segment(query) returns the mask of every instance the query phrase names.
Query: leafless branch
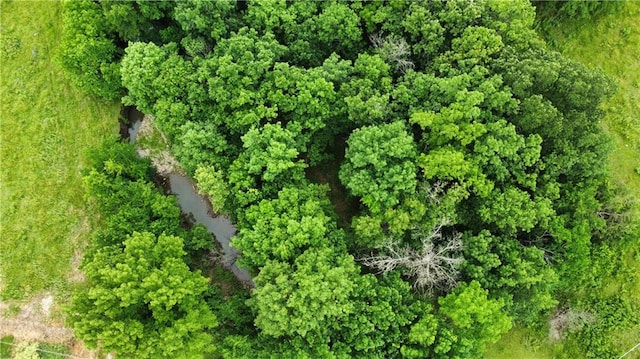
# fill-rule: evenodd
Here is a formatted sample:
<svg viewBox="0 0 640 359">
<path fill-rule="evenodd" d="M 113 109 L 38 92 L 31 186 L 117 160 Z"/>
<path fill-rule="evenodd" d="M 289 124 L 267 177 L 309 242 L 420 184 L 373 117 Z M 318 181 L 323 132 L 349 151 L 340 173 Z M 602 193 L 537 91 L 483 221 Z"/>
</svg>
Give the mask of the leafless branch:
<svg viewBox="0 0 640 359">
<path fill-rule="evenodd" d="M 415 67 L 414 63 L 408 58 L 411 52 L 409 44 L 403 38 L 392 35 L 386 37 L 381 33 L 376 33 L 369 36 L 372 44 L 386 61 L 394 65 L 396 69 L 404 73 L 409 69 L 411 69 Z"/>
<path fill-rule="evenodd" d="M 596 320 L 596 316 L 590 312 L 577 310 L 570 308 L 569 308 L 556 312 L 549 322 L 549 336 L 552 341 L 558 341 L 563 340 L 567 333 L 580 330 L 585 325 L 591 323 Z"/>
<path fill-rule="evenodd" d="M 421 247 L 417 249 L 407 246 L 400 246 L 397 240 L 389 239 L 382 245 L 379 254 L 365 257 L 360 259 L 364 264 L 377 270 L 381 273 L 387 273 L 397 268 L 401 268 L 403 275 L 414 279 L 413 287 L 419 290 L 424 290 L 428 293 L 432 294 L 437 291 L 447 291 L 456 286 L 457 282 L 458 268 L 463 259 L 460 253 L 463 247 L 461 235 L 455 234 L 445 238 L 442 234 L 442 228 L 450 223 L 445 218 L 435 227 L 428 231 L 418 230 L 414 232 L 414 237 L 420 239 Z"/>
</svg>

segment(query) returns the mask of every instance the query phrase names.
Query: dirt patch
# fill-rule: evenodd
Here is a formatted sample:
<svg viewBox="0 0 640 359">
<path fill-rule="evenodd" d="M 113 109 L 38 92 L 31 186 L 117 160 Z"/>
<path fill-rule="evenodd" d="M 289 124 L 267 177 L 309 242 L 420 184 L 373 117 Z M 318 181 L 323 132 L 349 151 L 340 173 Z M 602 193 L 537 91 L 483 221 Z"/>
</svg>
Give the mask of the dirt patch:
<svg viewBox="0 0 640 359">
<path fill-rule="evenodd" d="M 551 342 L 558 342 L 563 340 L 568 333 L 579 331 L 586 325 L 595 321 L 597 317 L 593 314 L 585 311 L 576 310 L 569 308 L 555 312 L 549 321 L 549 338 Z"/>
<path fill-rule="evenodd" d="M 54 308 L 54 296 L 50 293 L 45 293 L 34 297 L 28 302 L 20 305 L 18 313 L 13 316 L 11 312 L 17 303 L 10 303 L 0 302 L 0 336 L 9 335 L 13 335 L 17 341 L 38 341 L 56 343 L 65 343 L 70 342 L 73 338 L 73 334 L 71 330 L 63 327 L 61 323 L 54 323 L 49 319 Z"/>
<path fill-rule="evenodd" d="M 81 250 L 76 250 L 72 259 L 71 267 L 71 271 L 67 275 L 67 280 L 71 283 L 80 283 L 85 281 L 85 277 L 84 273 L 80 270 L 80 266 L 83 258 L 83 254 Z"/>
<path fill-rule="evenodd" d="M 6 302 L 0 301 L 0 337 L 10 335 L 14 337 L 16 343 L 34 342 L 58 344 L 68 345 L 71 349 L 71 353 L 74 357 L 81 358 L 93 359 L 98 357 L 96 352 L 89 350 L 82 345 L 82 343 L 76 340 L 71 329 L 65 327 L 61 321 L 51 319 L 58 309 L 54 295 L 48 291 L 35 296 L 28 302 L 21 304 L 14 302 Z M 19 312 L 14 313 L 15 306 L 19 306 Z"/>
<path fill-rule="evenodd" d="M 52 295 L 49 295 L 44 297 L 41 301 L 41 311 L 45 318 L 48 318 L 51 314 L 51 308 L 54 302 L 54 299 Z"/>
<path fill-rule="evenodd" d="M 74 342 L 70 344 L 70 353 L 75 357 L 89 359 L 97 359 L 99 356 L 97 351 L 88 349 L 81 344 L 83 343 L 76 341 L 74 341 Z"/>
</svg>

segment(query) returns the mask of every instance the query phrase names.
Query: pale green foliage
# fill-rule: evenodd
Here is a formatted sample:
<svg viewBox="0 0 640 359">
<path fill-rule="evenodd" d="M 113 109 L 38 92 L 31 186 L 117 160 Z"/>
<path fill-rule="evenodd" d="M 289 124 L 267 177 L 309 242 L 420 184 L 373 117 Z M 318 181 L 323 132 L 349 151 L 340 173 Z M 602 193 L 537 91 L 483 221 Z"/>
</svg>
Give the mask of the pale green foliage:
<svg viewBox="0 0 640 359">
<path fill-rule="evenodd" d="M 507 332 L 512 326 L 511 319 L 502 310 L 504 305 L 502 301 L 487 298 L 487 291 L 481 288 L 478 282 L 472 281 L 471 283 L 460 286 L 456 291 L 438 300 L 440 307 L 438 312 L 444 319 L 434 350 L 437 358 L 466 357 L 475 357 L 482 354 L 487 343 L 494 342 L 503 334 Z"/>
<path fill-rule="evenodd" d="M 196 169 L 194 177 L 196 180 L 201 194 L 206 194 L 210 200 L 214 211 L 219 213 L 227 208 L 230 194 L 230 190 L 222 172 L 212 167 L 206 167 L 201 165 Z"/>
<path fill-rule="evenodd" d="M 124 241 L 124 251 L 117 246 L 105 247 L 97 250 L 83 267 L 90 287 L 75 294 L 71 316 L 75 334 L 92 348 L 99 344 L 107 351 L 114 350 L 122 358 L 154 358 L 166 356 L 176 358 L 197 358 L 212 350 L 212 337 L 205 331 L 218 325 L 216 319 L 201 297 L 207 286 L 207 280 L 198 273 L 191 272 L 184 261 L 183 241 L 178 237 L 162 235 L 156 238 L 153 234 L 136 232 Z"/>
<path fill-rule="evenodd" d="M 465 154 L 450 147 L 444 147 L 431 151 L 427 154 L 422 154 L 418 156 L 417 163 L 423 170 L 425 178 L 431 180 L 436 179 L 450 181 L 456 181 L 465 188 L 471 187 L 475 193 L 481 196 L 487 196 L 489 192 L 493 189 L 493 183 L 489 181 L 478 166 L 470 160 L 465 159 Z"/>
<path fill-rule="evenodd" d="M 437 333 L 438 322 L 434 315 L 429 314 L 425 314 L 419 321 L 412 326 L 407 336 L 407 343 L 401 347 L 401 353 L 403 358 L 426 358 L 429 354 L 429 348 L 435 341 Z"/>
<path fill-rule="evenodd" d="M 38 352 L 38 343 L 30 342 L 22 342 L 17 344 L 14 349 L 14 353 L 12 357 L 14 359 L 39 359 L 41 358 Z"/>
</svg>

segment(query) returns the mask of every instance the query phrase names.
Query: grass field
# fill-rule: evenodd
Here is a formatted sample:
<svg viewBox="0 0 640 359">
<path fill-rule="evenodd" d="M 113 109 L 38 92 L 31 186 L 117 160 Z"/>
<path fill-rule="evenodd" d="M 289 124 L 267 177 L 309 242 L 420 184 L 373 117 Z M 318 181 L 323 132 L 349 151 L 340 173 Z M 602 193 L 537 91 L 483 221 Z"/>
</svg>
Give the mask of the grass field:
<svg viewBox="0 0 640 359">
<path fill-rule="evenodd" d="M 68 284 L 68 277 L 75 255 L 80 253 L 96 213 L 85 205 L 81 174 L 86 149 L 94 145 L 107 135 L 117 132 L 118 103 L 100 103 L 74 89 L 54 60 L 61 37 L 62 23 L 60 2 L 1 1 L 0 40 L 1 67 L 0 170 L 0 293 L 3 299 L 23 299 L 43 289 L 65 294 Z"/>
<path fill-rule="evenodd" d="M 622 187 L 636 200 L 640 199 L 640 173 L 635 172 L 640 166 L 640 2 L 628 1 L 619 12 L 598 17 L 596 20 L 564 21 L 547 28 L 546 37 L 551 48 L 561 52 L 566 56 L 593 68 L 600 68 L 618 81 L 619 91 L 602 106 L 606 113 L 604 126 L 613 137 L 616 147 L 611 156 L 611 178 L 613 183 Z M 487 358 L 534 358 L 538 359 L 584 357 L 575 340 L 570 340 L 557 344 L 550 344 L 544 335 L 520 328 L 516 328 L 488 349 Z M 618 272 L 612 277 L 604 277 L 599 285 L 603 292 L 598 294 L 604 298 L 619 295 L 625 296 L 628 301 L 640 303 L 640 238 L 629 243 L 614 245 L 616 261 L 623 264 L 624 269 Z M 640 328 L 622 328 L 612 335 L 612 340 L 621 355 L 640 341 Z M 630 214 L 636 218 L 640 217 L 640 204 L 636 203 Z M 625 359 L 640 358 L 640 350 L 636 350 L 625 357 Z"/>
</svg>

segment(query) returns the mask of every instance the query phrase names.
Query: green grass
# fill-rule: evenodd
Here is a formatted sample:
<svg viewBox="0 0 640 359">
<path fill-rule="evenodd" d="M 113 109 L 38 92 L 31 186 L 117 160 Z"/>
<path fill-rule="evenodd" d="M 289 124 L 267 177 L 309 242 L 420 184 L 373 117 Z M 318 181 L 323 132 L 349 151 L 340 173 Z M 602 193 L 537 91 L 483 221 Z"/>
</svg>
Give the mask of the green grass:
<svg viewBox="0 0 640 359">
<path fill-rule="evenodd" d="M 67 358 L 70 354 L 70 349 L 67 345 L 60 344 L 40 343 L 38 346 L 40 359 L 48 359 Z"/>
<path fill-rule="evenodd" d="M 12 336 L 4 336 L 0 338 L 0 359 L 7 359 L 11 357 L 12 349 L 12 347 L 14 343 L 14 337 Z"/>
<path fill-rule="evenodd" d="M 552 352 L 545 341 L 540 340 L 540 336 L 525 329 L 519 328 L 513 329 L 498 342 L 489 346 L 485 357 L 488 359 L 499 359 L 508 358 L 529 359 L 552 358 Z"/>
<path fill-rule="evenodd" d="M 109 134 L 117 133 L 118 104 L 99 102 L 77 91 L 65 77 L 61 67 L 54 61 L 61 37 L 62 23 L 60 2 L 3 2 L 1 3 L 0 52 L 2 59 L 0 87 L 1 108 L 0 135 L 0 224 L 1 228 L 0 247 L 0 290 L 3 298 L 23 298 L 42 290 L 64 290 L 68 286 L 66 278 L 75 254 L 82 250 L 96 212 L 85 204 L 81 175 L 86 149 L 98 143 Z"/>
<path fill-rule="evenodd" d="M 628 1 L 619 13 L 602 16 L 594 23 L 589 21 L 569 23 L 550 29 L 548 36 L 553 38 L 554 47 L 568 57 L 593 68 L 599 68 L 617 80 L 619 87 L 618 93 L 605 103 L 603 108 L 606 112 L 605 125 L 614 136 L 616 149 L 611 158 L 613 179 L 640 198 L 640 175 L 634 171 L 640 164 L 640 2 Z"/>
<path fill-rule="evenodd" d="M 622 188 L 633 198 L 640 199 L 640 175 L 634 170 L 640 166 L 640 2 L 628 1 L 619 12 L 600 16 L 593 20 L 566 21 L 545 26 L 546 38 L 551 47 L 568 57 L 592 68 L 599 68 L 618 81 L 619 91 L 602 106 L 606 113 L 603 126 L 612 135 L 616 147 L 610 158 L 611 182 Z M 535 335 L 522 328 L 515 328 L 489 349 L 486 358 L 534 358 L 538 359 L 584 357 L 576 338 L 572 337 L 560 343 L 551 344 L 542 333 Z M 620 295 L 631 303 L 640 303 L 640 240 L 631 238 L 628 242 L 612 244 L 614 252 L 612 259 L 620 266 L 611 276 L 602 278 L 599 293 L 591 294 L 603 298 Z M 621 327 L 617 332 L 610 333 L 612 342 L 621 355 L 636 344 L 640 337 L 640 328 Z M 640 218 L 640 206 L 637 201 L 630 214 L 631 218 Z M 625 359 L 640 358 L 640 349 L 628 355 Z"/>
</svg>

